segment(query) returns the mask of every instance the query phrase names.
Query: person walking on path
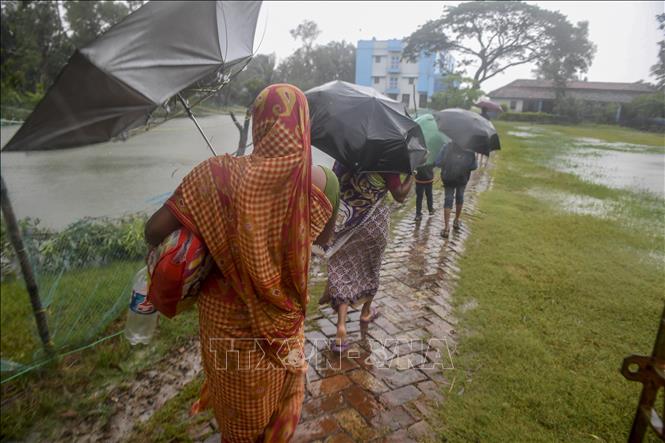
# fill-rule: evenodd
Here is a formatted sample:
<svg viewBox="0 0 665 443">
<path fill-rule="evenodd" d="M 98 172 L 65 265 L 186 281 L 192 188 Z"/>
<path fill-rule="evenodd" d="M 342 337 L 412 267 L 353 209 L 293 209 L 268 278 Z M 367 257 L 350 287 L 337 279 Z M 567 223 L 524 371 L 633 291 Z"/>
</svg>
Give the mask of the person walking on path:
<svg viewBox="0 0 665 443">
<path fill-rule="evenodd" d="M 332 233 L 336 178 L 311 165 L 309 109 L 304 93 L 292 85 L 276 84 L 265 88 L 254 101 L 252 127 L 254 146 L 252 154 L 244 157 L 218 156 L 204 161 L 188 174 L 166 204 L 152 216 L 146 227 L 146 239 L 153 247 L 175 230 L 184 227 L 203 240 L 216 265 L 202 284 L 198 300 L 202 360 L 206 378 L 199 400 L 192 408 L 193 413 L 212 405 L 224 442 L 281 442 L 290 440 L 298 423 L 304 398 L 304 381 L 307 365 L 304 355 L 304 320 L 308 298 L 308 273 L 312 241 L 327 230 Z"/>
<path fill-rule="evenodd" d="M 384 199 L 388 191 L 397 202 L 404 202 L 413 185 L 413 174 L 401 181 L 398 173 L 353 173 L 336 161 L 333 170 L 339 178 L 341 203 L 333 243 L 326 251 L 328 262 L 328 280 L 326 289 L 320 303 L 329 303 L 338 315 L 336 337 L 331 344 L 331 349 L 335 352 L 344 352 L 349 346 L 346 337 L 346 319 L 349 306 L 356 308 L 362 306 L 360 322 L 366 325 L 378 316 L 378 312 L 370 306 L 378 289 L 380 268 L 389 233 L 390 210 Z"/>
<path fill-rule="evenodd" d="M 441 177 L 444 187 L 444 227 L 441 233 L 442 238 L 448 238 L 449 234 L 449 223 L 453 205 L 453 199 L 455 202 L 455 218 L 453 222 L 453 229 L 457 231 L 461 228 L 461 223 L 460 218 L 463 206 L 465 187 L 469 180 L 471 172 L 478 167 L 475 153 L 461 148 L 452 141 L 444 146 L 440 152 L 435 164 L 441 167 Z"/>
<path fill-rule="evenodd" d="M 423 196 L 426 196 L 428 209 L 430 216 L 435 214 L 433 203 L 433 192 L 434 170 L 434 165 L 426 165 L 417 168 L 415 177 L 416 189 L 416 212 L 415 221 L 420 221 L 422 218 L 422 208 Z"/>
</svg>

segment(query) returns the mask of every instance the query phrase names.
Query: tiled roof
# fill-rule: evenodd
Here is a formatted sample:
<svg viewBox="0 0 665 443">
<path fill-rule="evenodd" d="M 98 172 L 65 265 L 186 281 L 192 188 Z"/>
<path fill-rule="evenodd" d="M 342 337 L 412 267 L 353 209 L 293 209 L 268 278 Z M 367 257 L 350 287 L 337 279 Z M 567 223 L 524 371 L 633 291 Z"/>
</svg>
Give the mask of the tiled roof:
<svg viewBox="0 0 665 443">
<path fill-rule="evenodd" d="M 566 88 L 568 95 L 584 100 L 607 102 L 629 102 L 636 96 L 653 92 L 653 88 L 647 84 L 639 83 L 599 82 L 572 81 L 567 83 Z M 555 93 L 554 82 L 550 80 L 519 79 L 493 91 L 489 95 L 492 99 L 499 98 L 526 99 L 555 99 Z"/>
</svg>

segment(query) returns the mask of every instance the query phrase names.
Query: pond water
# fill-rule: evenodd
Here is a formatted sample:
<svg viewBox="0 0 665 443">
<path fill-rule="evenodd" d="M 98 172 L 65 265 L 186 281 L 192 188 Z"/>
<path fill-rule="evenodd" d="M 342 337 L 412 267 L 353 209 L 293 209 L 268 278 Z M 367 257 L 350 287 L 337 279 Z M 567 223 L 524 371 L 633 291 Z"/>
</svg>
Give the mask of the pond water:
<svg viewBox="0 0 665 443">
<path fill-rule="evenodd" d="M 116 216 L 141 211 L 154 211 L 177 186 L 183 177 L 197 164 L 211 155 L 209 149 L 191 121 L 187 119 L 174 119 L 157 128 L 124 141 L 104 143 L 75 149 L 26 153 L 2 152 L 1 171 L 18 218 L 38 217 L 44 226 L 60 228 L 85 216 Z M 218 154 L 234 152 L 240 136 L 229 116 L 212 116 L 198 119 Z M 332 159 L 317 149 L 313 149 L 314 164 L 332 165 Z M 3 146 L 11 137 L 19 126 L 1 127 L 0 138 Z"/>
</svg>

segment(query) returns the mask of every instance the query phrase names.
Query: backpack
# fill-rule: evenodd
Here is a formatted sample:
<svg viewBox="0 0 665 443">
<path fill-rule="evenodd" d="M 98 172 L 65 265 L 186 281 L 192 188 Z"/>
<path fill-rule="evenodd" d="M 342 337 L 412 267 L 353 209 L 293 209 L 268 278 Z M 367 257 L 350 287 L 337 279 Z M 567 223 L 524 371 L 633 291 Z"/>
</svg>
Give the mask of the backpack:
<svg viewBox="0 0 665 443">
<path fill-rule="evenodd" d="M 444 184 L 455 185 L 463 185 L 468 182 L 470 171 L 477 168 L 475 153 L 470 151 L 464 150 L 451 143 L 447 148 L 442 160 L 441 171 L 441 177 Z"/>
</svg>

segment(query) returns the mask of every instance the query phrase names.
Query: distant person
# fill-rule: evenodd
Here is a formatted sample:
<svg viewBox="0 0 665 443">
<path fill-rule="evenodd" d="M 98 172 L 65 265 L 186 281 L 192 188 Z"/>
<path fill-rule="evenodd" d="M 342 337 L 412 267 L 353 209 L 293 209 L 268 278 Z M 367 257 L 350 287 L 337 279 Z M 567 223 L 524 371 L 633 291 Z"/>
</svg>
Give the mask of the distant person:
<svg viewBox="0 0 665 443">
<path fill-rule="evenodd" d="M 491 120 L 490 116 L 486 107 L 482 107 L 484 108 L 481 108 L 481 116 L 488 120 Z"/>
<path fill-rule="evenodd" d="M 475 153 L 461 148 L 452 141 L 444 146 L 439 155 L 435 164 L 441 167 L 441 177 L 444 187 L 444 228 L 441 234 L 443 238 L 449 238 L 449 221 L 454 199 L 455 203 L 455 218 L 453 224 L 453 229 L 457 232 L 461 227 L 461 223 L 460 218 L 463 206 L 465 189 L 470 177 L 471 171 L 475 170 L 478 166 Z"/>
<path fill-rule="evenodd" d="M 418 221 L 422 219 L 422 207 L 423 195 L 425 195 L 427 200 L 427 204 L 430 216 L 435 214 L 433 203 L 433 192 L 434 170 L 434 165 L 427 165 L 417 168 L 415 177 L 416 189 L 416 215 L 415 220 Z"/>
</svg>

